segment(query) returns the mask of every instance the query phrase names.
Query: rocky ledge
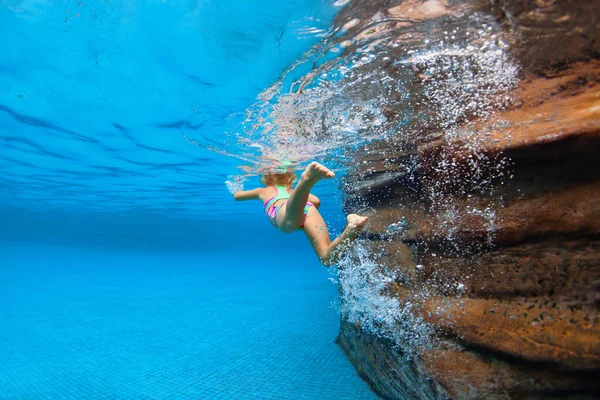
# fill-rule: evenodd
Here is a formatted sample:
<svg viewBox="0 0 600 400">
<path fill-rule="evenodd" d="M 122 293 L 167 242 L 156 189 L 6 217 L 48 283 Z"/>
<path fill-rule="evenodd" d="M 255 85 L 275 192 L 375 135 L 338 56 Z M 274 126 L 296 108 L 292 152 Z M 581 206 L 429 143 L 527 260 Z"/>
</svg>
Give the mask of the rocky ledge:
<svg viewBox="0 0 600 400">
<path fill-rule="evenodd" d="M 511 102 L 488 115 L 468 115 L 445 127 L 406 124 L 404 132 L 411 142 L 388 140 L 370 144 L 368 151 L 358 152 L 359 164 L 348 174 L 345 207 L 348 212 L 367 207 L 375 210 L 364 242 L 372 254 L 379 254 L 378 265 L 394 278 L 381 291 L 402 305 L 410 302 L 412 316 L 432 327 L 432 345 L 418 349 L 362 328 L 360 323 L 343 315 L 338 343 L 364 379 L 384 398 L 406 399 L 561 398 L 598 398 L 600 369 L 600 79 L 598 3 L 590 2 L 553 1 L 480 2 L 470 5 L 495 20 L 512 47 L 511 57 L 519 63 L 519 82 L 507 93 Z M 347 12 L 364 20 L 377 13 L 395 13 L 396 21 L 416 13 L 422 21 L 429 15 L 443 25 L 454 17 L 463 18 L 464 12 L 443 1 L 407 1 L 372 5 L 355 2 Z M 402 117 L 394 108 L 384 110 L 389 119 Z M 397 231 L 389 229 L 404 220 Z M 348 17 L 341 12 L 339 24 Z"/>
</svg>

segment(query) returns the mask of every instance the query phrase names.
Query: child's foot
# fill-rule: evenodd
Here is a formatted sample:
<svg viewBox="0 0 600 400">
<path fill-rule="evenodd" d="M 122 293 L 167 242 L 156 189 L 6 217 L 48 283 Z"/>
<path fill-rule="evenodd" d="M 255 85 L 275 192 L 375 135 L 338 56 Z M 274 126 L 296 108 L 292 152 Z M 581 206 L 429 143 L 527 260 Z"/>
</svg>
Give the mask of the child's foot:
<svg viewBox="0 0 600 400">
<path fill-rule="evenodd" d="M 350 230 L 355 232 L 360 230 L 366 223 L 368 221 L 368 217 L 360 216 L 356 214 L 351 214 L 347 216 L 347 226 Z"/>
<path fill-rule="evenodd" d="M 334 172 L 330 170 L 324 166 L 316 162 L 312 162 L 312 163 L 308 165 L 304 172 L 302 174 L 302 179 L 316 182 L 317 181 L 323 179 L 333 178 L 335 176 Z"/>
</svg>

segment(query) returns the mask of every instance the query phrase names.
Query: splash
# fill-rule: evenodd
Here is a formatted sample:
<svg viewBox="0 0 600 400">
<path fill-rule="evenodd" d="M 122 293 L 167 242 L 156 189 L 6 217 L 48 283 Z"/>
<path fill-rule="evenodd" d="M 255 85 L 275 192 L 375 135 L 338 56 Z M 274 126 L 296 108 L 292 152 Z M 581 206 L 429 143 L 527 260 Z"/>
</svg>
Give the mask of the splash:
<svg viewBox="0 0 600 400">
<path fill-rule="evenodd" d="M 240 176 L 232 176 L 228 178 L 232 179 L 230 180 L 225 181 L 226 187 L 227 185 L 228 190 L 232 195 L 244 189 L 244 185 L 243 184 L 246 179 L 244 177 Z"/>
<path fill-rule="evenodd" d="M 246 171 L 257 173 L 265 168 L 274 168 L 284 161 L 296 166 L 316 159 L 338 170 L 347 168 L 353 176 L 343 183 L 344 192 L 351 197 L 350 208 L 358 209 L 369 204 L 360 195 L 366 187 L 402 180 L 435 219 L 430 228 L 434 236 L 441 237 L 457 256 L 468 251 L 457 235 L 464 221 L 474 217 L 485 220 L 487 239 L 480 246 L 490 246 L 493 242 L 497 204 L 472 203 L 465 209 L 455 207 L 455 196 L 491 194 L 493 181 L 509 179 L 509 160 L 500 156 L 490 156 L 485 153 L 486 138 L 472 122 L 476 119 L 495 119 L 498 111 L 511 106 L 515 102 L 510 93 L 518 81 L 518 69 L 507 53 L 508 42 L 492 17 L 474 12 L 466 17 L 440 2 L 427 2 L 427 11 L 435 18 L 444 14 L 461 16 L 440 21 L 423 15 L 411 19 L 402 16 L 404 2 L 392 2 L 398 5 L 368 17 L 353 15 L 350 6 L 339 14 L 336 25 L 319 43 L 285 71 L 279 80 L 262 92 L 257 103 L 248 109 L 245 117 L 232 134 L 247 160 L 255 161 Z M 374 250 L 373 245 L 358 241 L 337 269 L 340 288 L 342 317 L 378 337 L 386 338 L 402 348 L 427 349 L 434 344 L 435 329 L 415 313 L 435 291 L 452 291 L 458 299 L 466 286 L 461 282 L 443 282 L 422 287 L 409 297 L 399 297 L 390 290 L 393 283 L 408 280 L 399 272 L 403 266 L 391 265 Z M 456 148 L 442 148 L 433 169 L 440 176 L 465 176 L 450 192 L 447 179 L 431 180 L 426 187 L 411 186 L 423 166 L 414 161 L 416 143 L 433 141 L 459 143 L 461 151 L 469 155 L 467 165 L 456 162 Z M 387 230 L 387 239 L 401 241 L 414 221 L 407 217 Z M 387 195 L 382 193 L 378 201 L 385 202 Z M 381 165 L 371 166 L 367 160 L 372 160 Z M 471 246 L 470 253 L 482 250 Z M 428 269 L 421 264 L 417 272 Z M 401 208 L 403 204 L 389 204 Z"/>
<path fill-rule="evenodd" d="M 387 295 L 389 285 L 402 278 L 398 272 L 394 272 L 389 269 L 379 260 L 377 255 L 360 241 L 357 241 L 350 252 L 340 262 L 337 270 L 338 282 L 340 286 L 341 308 L 341 314 L 342 318 L 361 327 L 365 331 L 373 335 L 390 341 L 409 358 L 417 352 L 431 348 L 435 343 L 433 326 L 424 321 L 422 317 L 416 316 L 412 309 L 427 297 L 426 293 L 421 293 L 420 298 L 402 302 L 397 298 Z"/>
<path fill-rule="evenodd" d="M 396 144 L 406 144 L 412 141 L 426 129 L 441 128 L 447 137 L 468 136 L 469 129 L 455 127 L 456 124 L 473 118 L 490 116 L 500 108 L 510 105 L 513 99 L 505 94 L 515 85 L 518 70 L 505 52 L 506 44 L 491 22 L 484 16 L 474 15 L 470 18 L 471 26 L 449 28 L 417 43 L 403 42 L 407 28 L 390 31 L 386 41 L 361 38 L 360 26 L 349 30 L 348 25 L 336 28 L 324 39 L 287 70 L 278 81 L 262 92 L 257 103 L 247 110 L 246 117 L 235 131 L 237 146 L 246 149 L 260 165 L 285 158 L 299 164 L 315 158 L 339 164 L 351 163 L 355 151 L 373 141 L 386 141 Z M 410 27 L 423 29 L 422 24 Z M 308 68 L 310 72 L 299 74 Z"/>
</svg>

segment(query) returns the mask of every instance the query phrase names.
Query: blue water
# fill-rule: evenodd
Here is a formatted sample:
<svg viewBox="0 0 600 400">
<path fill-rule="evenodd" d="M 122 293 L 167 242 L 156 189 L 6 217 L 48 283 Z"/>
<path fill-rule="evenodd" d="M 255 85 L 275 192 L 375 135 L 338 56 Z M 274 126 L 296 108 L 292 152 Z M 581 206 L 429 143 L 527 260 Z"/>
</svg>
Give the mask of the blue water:
<svg viewBox="0 0 600 400">
<path fill-rule="evenodd" d="M 229 137 L 260 91 L 279 78 L 281 72 L 319 39 L 318 33 L 328 28 L 338 8 L 323 0 L 266 1 L 121 1 L 0 1 L 0 321 L 0 399 L 148 399 L 277 398 L 352 399 L 375 398 L 334 343 L 339 327 L 337 286 L 330 282 L 330 271 L 320 266 L 303 234 L 284 235 L 271 228 L 258 203 L 233 203 L 224 181 L 245 167 Z M 337 178 L 315 189 L 323 199 L 323 211 L 334 233 L 343 227 Z M 258 183 L 254 176 L 245 183 L 248 187 Z"/>
<path fill-rule="evenodd" d="M 247 251 L 225 257 L 220 251 L 199 253 L 164 251 L 116 250 L 111 251 L 57 246 L 5 243 L 1 246 L 4 262 L 0 287 L 0 310 L 3 322 L 0 331 L 2 347 L 0 361 L 0 397 L 4 399 L 110 398 L 139 399 L 276 398 L 353 399 L 374 398 L 333 342 L 339 327 L 336 313 L 331 307 L 336 298 L 336 290 L 327 279 L 327 274 L 315 263 L 289 261 L 284 267 L 262 266 L 252 261 L 253 254 Z M 282 260 L 286 253 L 277 251 L 271 256 Z"/>
</svg>

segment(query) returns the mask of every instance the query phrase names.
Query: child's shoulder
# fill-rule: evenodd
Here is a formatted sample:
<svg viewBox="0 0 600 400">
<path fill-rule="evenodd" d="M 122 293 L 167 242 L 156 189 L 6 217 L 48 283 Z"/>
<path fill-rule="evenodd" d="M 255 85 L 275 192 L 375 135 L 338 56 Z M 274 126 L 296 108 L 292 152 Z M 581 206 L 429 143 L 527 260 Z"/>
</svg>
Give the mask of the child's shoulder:
<svg viewBox="0 0 600 400">
<path fill-rule="evenodd" d="M 276 191 L 275 187 L 271 186 L 266 186 L 268 187 L 260 187 L 260 193 L 263 194 L 267 195 L 276 193 Z"/>
<path fill-rule="evenodd" d="M 273 186 L 268 186 L 266 187 L 260 187 L 256 189 L 257 191 L 258 196 L 260 200 L 265 201 L 274 196 L 276 192 L 276 191 Z"/>
</svg>

